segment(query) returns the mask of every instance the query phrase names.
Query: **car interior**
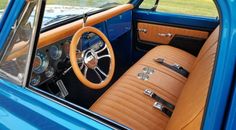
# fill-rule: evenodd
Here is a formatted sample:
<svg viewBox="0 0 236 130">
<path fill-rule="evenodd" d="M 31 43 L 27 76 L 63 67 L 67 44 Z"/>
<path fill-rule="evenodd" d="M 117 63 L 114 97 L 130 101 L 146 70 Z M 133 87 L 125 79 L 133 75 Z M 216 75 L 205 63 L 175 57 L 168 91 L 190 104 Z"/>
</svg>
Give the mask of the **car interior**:
<svg viewBox="0 0 236 130">
<path fill-rule="evenodd" d="M 89 15 L 85 14 L 82 18 L 61 24 L 55 27 L 42 31 L 39 37 L 32 68 L 32 74 L 30 78 L 29 88 L 46 97 L 59 102 L 76 105 L 78 111 L 82 111 L 92 117 L 106 120 L 111 125 L 118 124 L 120 129 L 166 129 L 170 130 L 179 129 L 201 129 L 202 122 L 209 89 L 211 85 L 211 77 L 213 73 L 220 31 L 219 17 L 213 18 L 197 17 L 189 15 L 162 13 L 152 10 L 139 8 L 140 4 L 127 3 L 120 5 Z M 13 59 L 17 57 L 25 51 L 24 44 L 22 42 L 20 51 L 13 51 L 8 57 L 8 59 Z"/>
</svg>

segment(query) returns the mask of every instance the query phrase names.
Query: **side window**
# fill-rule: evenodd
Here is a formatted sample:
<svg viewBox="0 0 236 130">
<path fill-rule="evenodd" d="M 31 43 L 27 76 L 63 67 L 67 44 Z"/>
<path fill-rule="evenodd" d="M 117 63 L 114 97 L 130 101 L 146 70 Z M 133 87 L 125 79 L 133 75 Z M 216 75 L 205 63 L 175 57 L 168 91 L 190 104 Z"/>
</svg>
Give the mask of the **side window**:
<svg viewBox="0 0 236 130">
<path fill-rule="evenodd" d="M 0 5 L 0 20 L 2 16 L 8 3 L 8 0 L 1 0 Z"/>
<path fill-rule="evenodd" d="M 196 16 L 211 17 L 218 17 L 218 13 L 215 5 L 213 0 L 144 0 L 142 4 L 140 6 L 141 9 L 149 9 L 153 11 L 164 12 L 176 14 L 183 14 Z"/>
<path fill-rule="evenodd" d="M 3 54 L 2 58 L 0 62 L 0 78 L 3 78 L 15 83 L 19 85 L 23 85 L 25 78 L 25 73 L 28 72 L 27 69 L 28 58 L 31 54 L 30 52 L 30 48 L 32 48 L 32 41 L 34 41 L 35 31 L 36 33 L 39 11 L 40 4 L 37 3 L 39 2 L 27 2 L 27 3 L 24 8 L 24 9 L 15 23 L 15 24 L 11 31 L 5 44 L 4 45 Z"/>
</svg>

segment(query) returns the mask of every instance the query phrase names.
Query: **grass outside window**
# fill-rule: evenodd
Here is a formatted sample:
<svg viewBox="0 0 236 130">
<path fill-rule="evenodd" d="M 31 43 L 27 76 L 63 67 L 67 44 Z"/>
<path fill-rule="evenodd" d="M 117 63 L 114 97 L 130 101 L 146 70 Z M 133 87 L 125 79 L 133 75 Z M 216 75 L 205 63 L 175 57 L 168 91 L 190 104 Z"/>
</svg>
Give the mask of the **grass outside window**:
<svg viewBox="0 0 236 130">
<path fill-rule="evenodd" d="M 215 5 L 213 0 L 159 0 L 159 3 L 156 11 L 165 12 L 176 14 L 183 14 L 199 16 L 213 17 L 217 17 L 218 15 L 218 13 Z M 145 1 L 141 4 L 140 8 L 149 9 L 150 9 L 153 7 L 156 0 L 143 0 Z"/>
</svg>

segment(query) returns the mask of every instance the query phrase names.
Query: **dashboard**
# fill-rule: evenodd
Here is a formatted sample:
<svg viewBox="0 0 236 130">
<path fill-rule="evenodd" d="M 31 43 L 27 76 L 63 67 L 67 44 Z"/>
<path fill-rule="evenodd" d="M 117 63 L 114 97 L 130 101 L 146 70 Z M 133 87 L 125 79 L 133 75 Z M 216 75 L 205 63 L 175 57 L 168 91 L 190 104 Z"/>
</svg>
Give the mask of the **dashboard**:
<svg viewBox="0 0 236 130">
<path fill-rule="evenodd" d="M 33 71 L 31 77 L 30 85 L 35 86 L 39 86 L 48 81 L 49 80 L 53 79 L 58 80 L 62 75 L 64 71 L 71 67 L 69 58 L 70 44 L 72 37 L 73 36 L 68 36 L 68 37 L 64 39 L 54 43 L 48 45 L 38 49 L 37 50 L 34 61 L 33 66 Z M 131 30 L 131 17 L 132 13 L 130 10 L 119 15 L 105 21 L 94 26 L 104 33 L 108 38 L 110 40 L 111 44 L 119 37 Z M 98 36 L 92 33 L 87 33 L 82 37 L 80 42 L 83 42 L 82 47 L 82 49 L 85 49 L 89 47 L 95 47 L 104 42 Z"/>
<path fill-rule="evenodd" d="M 35 57 L 33 65 L 33 70 L 30 84 L 33 86 L 37 86 L 50 79 L 54 77 L 55 77 L 55 75 L 65 70 L 69 65 L 70 67 L 69 54 L 69 49 L 71 38 L 67 38 L 67 39 L 61 41 L 53 44 L 49 46 L 42 48 L 38 49 L 35 55 Z"/>
<path fill-rule="evenodd" d="M 51 79 L 54 78 L 57 80 L 58 77 L 59 79 L 61 75 L 63 75 L 66 70 L 71 67 L 70 62 L 70 55 L 69 57 L 70 49 L 70 45 L 72 37 L 70 37 L 65 39 L 46 47 L 38 49 L 35 55 L 34 61 L 33 64 L 33 70 L 30 84 L 33 86 L 38 86 Z M 96 50 L 105 43 L 101 40 L 101 38 L 96 35 L 92 33 L 87 33 L 85 34 L 84 34 L 81 40 L 83 46 L 79 47 L 81 50 L 89 48 Z"/>
</svg>

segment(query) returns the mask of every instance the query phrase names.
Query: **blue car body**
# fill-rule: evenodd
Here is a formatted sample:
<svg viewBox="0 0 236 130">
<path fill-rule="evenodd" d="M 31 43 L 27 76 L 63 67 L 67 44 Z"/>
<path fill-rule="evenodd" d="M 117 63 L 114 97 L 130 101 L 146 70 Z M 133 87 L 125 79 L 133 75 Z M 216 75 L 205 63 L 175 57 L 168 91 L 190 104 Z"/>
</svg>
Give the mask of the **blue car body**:
<svg viewBox="0 0 236 130">
<path fill-rule="evenodd" d="M 22 87 L 0 78 L 0 129 L 74 129 L 100 129 L 104 130 L 113 128 L 89 116 L 74 110 L 63 105 L 55 102 L 46 97 L 43 96 L 38 93 L 30 91 L 26 88 Z M 228 0 L 216 0 L 215 2 L 219 10 L 221 23 L 220 46 L 219 45 L 215 68 L 211 84 L 212 86 L 208 98 L 207 107 L 202 127 L 205 130 L 216 130 L 225 129 L 232 130 L 236 128 L 236 74 L 236 7 L 236 1 Z M 17 17 L 20 13 L 25 2 L 25 0 L 11 0 L 0 22 L 0 49 L 3 46 Z M 206 26 L 210 28 L 217 26 L 216 19 L 208 19 L 206 23 L 193 23 L 197 26 Z M 145 16 L 145 11 L 133 11 L 134 18 Z M 205 19 L 201 18 L 193 17 L 182 23 L 184 24 L 190 24 L 194 20 Z M 170 16 L 169 14 L 161 13 L 157 16 L 163 18 L 162 20 Z M 137 3 L 140 0 L 131 0 L 133 4 Z M 110 40 L 115 40 L 116 36 L 110 36 Z M 176 15 L 177 18 L 182 19 L 182 17 Z M 112 23 L 116 21 L 108 21 Z"/>
</svg>

